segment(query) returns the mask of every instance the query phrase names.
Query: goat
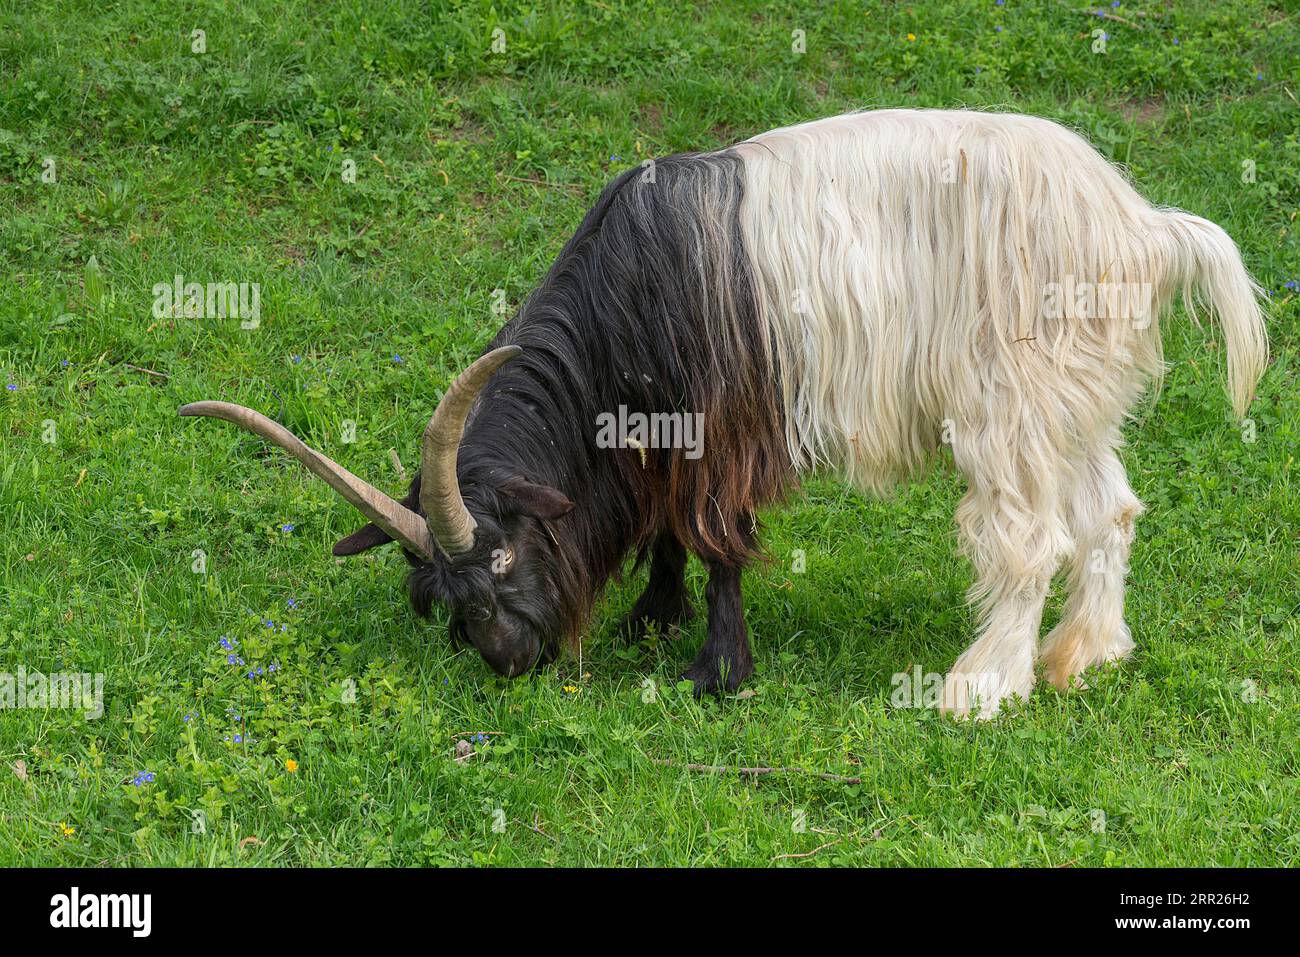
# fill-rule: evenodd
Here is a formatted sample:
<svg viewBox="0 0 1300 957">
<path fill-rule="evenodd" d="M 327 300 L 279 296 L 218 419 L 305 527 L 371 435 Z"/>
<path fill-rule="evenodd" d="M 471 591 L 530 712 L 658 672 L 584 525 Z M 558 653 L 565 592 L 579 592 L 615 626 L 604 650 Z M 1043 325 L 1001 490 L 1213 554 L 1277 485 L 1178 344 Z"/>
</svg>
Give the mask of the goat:
<svg viewBox="0 0 1300 957">
<path fill-rule="evenodd" d="M 1117 454 L 1125 415 L 1163 368 L 1160 326 L 1177 296 L 1212 307 L 1224 332 L 1232 407 L 1243 417 L 1268 358 L 1259 294 L 1232 240 L 1215 224 L 1182 211 L 1154 207 L 1077 134 L 1042 118 L 962 111 L 879 110 L 781 128 L 715 153 L 674 155 L 627 171 L 606 187 L 535 292 L 445 393 L 424 433 L 420 469 L 404 501 L 394 501 L 254 411 L 218 401 L 187 404 L 179 414 L 225 418 L 283 447 L 371 520 L 333 548 L 345 556 L 397 539 L 411 567 L 408 592 L 417 613 L 446 604 L 453 637 L 471 642 L 498 673 L 514 677 L 576 645 L 600 591 L 630 553 L 650 565 L 649 582 L 625 623 L 631 636 L 680 624 L 693 615 L 683 576 L 689 551 L 707 566 L 707 639 L 686 674 L 699 694 L 735 690 L 754 670 L 741 596 L 741 571 L 759 556 L 757 511 L 791 494 L 800 475 L 829 472 L 877 495 L 921 471 L 945 443 L 969 487 L 955 514 L 963 551 L 974 567 L 978 635 L 944 680 L 943 710 L 954 715 L 993 716 L 1010 697 L 1028 698 L 1040 664 L 1048 681 L 1065 689 L 1087 668 L 1127 656 L 1134 644 L 1123 616 L 1124 583 L 1135 520 L 1142 511 Z M 597 425 L 618 414 L 697 416 L 704 433 L 696 452 L 632 436 L 598 441 Z M 1063 565 L 1070 593 L 1059 624 L 1037 645 L 1045 595 Z"/>
</svg>

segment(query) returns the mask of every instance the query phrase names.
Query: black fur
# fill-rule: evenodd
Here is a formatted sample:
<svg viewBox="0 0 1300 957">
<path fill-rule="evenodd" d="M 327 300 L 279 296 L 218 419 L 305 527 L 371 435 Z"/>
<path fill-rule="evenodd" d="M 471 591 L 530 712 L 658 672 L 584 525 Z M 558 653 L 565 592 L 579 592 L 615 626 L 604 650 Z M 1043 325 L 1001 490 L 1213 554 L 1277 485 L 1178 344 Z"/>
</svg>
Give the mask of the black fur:
<svg viewBox="0 0 1300 957">
<path fill-rule="evenodd" d="M 461 443 L 458 468 L 462 495 L 478 523 L 473 550 L 448 561 L 422 562 L 411 553 L 410 596 L 416 610 L 425 615 L 436 600 L 450 606 L 453 634 L 470 636 L 497 670 L 512 674 L 577 642 L 600 590 L 632 550 L 643 561 L 653 545 L 651 583 L 633 613 L 632 625 L 649 618 L 662 627 L 682 621 L 691 613 L 682 576 L 687 548 L 704 558 L 710 569 L 708 642 L 690 673 L 700 690 L 734 686 L 752 670 L 739 594 L 740 569 L 757 555 L 755 509 L 779 497 L 792 479 L 778 400 L 778 377 L 756 315 L 754 280 L 741 240 L 738 211 L 742 200 L 740 158 L 725 153 L 660 159 L 650 174 L 638 167 L 609 184 L 536 291 L 488 346 L 520 345 L 523 354 L 494 374 L 475 405 Z M 597 418 L 622 406 L 633 412 L 704 413 L 703 456 L 692 461 L 679 449 L 606 449 L 597 447 Z M 483 615 L 509 619 L 508 635 L 490 635 L 475 622 Z M 492 570 L 493 553 L 514 553 L 508 570 Z M 404 503 L 418 510 L 418 477 Z M 531 629 L 541 644 L 536 648 L 522 636 Z"/>
</svg>

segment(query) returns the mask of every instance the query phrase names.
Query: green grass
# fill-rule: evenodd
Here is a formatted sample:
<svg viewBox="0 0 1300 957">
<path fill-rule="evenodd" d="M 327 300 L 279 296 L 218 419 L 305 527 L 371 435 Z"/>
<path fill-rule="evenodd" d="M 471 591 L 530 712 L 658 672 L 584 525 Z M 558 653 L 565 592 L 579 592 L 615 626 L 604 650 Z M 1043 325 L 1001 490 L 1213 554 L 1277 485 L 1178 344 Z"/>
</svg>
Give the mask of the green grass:
<svg viewBox="0 0 1300 957">
<path fill-rule="evenodd" d="M 1296 81 L 1300 24 L 1291 2 L 1125 3 L 1105 22 L 1066 2 L 788 4 L 464 3 L 190 2 L 169 13 L 146 1 L 4 5 L 0 30 L 0 378 L 0 669 L 105 673 L 105 715 L 91 722 L 70 710 L 0 710 L 0 864 L 501 864 L 763 865 L 773 861 L 793 865 L 1265 865 L 1299 860 L 1297 672 L 1297 313 L 1300 147 Z M 307 441 L 392 493 L 402 489 L 388 450 L 413 467 L 418 435 L 442 388 L 499 326 L 494 290 L 516 305 L 539 278 L 604 182 L 645 157 L 718 146 L 792 121 L 880 105 L 978 107 L 1039 113 L 1081 129 L 1156 202 L 1181 206 L 1223 224 L 1272 298 L 1273 362 L 1252 412 L 1256 441 L 1245 443 L 1224 399 L 1221 351 L 1181 315 L 1164 330 L 1170 367 L 1159 402 L 1139 408 L 1124 456 L 1147 512 L 1134 550 L 1127 610 L 1138 652 L 1080 694 L 1040 688 L 1022 711 L 976 726 L 890 705 L 891 675 L 915 666 L 942 673 L 970 641 L 969 568 L 953 558 L 959 480 L 941 469 L 884 503 L 818 480 L 789 508 L 767 516 L 770 563 L 744 584 L 758 670 L 743 697 L 697 702 L 675 682 L 703 639 L 701 618 L 681 637 L 622 648 L 611 634 L 642 576 L 610 589 L 585 637 L 583 658 L 508 684 L 446 642 L 445 621 L 417 621 L 404 601 L 404 561 L 391 549 L 339 563 L 328 548 L 358 517 L 297 465 L 227 425 L 176 419 L 182 402 L 227 397 L 278 416 Z M 261 283 L 262 327 L 244 331 L 236 320 L 154 319 L 152 287 L 180 273 L 190 280 Z M 681 763 L 806 769 L 752 780 L 682 768 Z M 223 635 L 250 665 L 279 666 L 253 681 L 224 661 Z M 494 732 L 467 761 L 453 760 L 456 733 Z M 205 29 L 207 53 L 191 53 L 191 29 Z M 1105 54 L 1090 51 L 1098 26 L 1111 34 Z M 704 572 L 693 563 L 690 582 L 701 605 Z M 356 183 L 342 181 L 341 159 L 356 161 Z M 807 53 L 791 52 L 793 30 L 805 30 Z M 499 25 L 507 51 L 490 52 Z"/>
</svg>

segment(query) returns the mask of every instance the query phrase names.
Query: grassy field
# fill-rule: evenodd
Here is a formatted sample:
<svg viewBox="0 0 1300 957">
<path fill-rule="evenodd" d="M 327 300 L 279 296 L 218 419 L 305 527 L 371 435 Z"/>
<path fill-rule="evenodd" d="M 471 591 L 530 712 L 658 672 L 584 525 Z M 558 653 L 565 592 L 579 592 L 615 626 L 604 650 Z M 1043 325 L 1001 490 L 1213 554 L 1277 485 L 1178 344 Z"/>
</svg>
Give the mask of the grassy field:
<svg viewBox="0 0 1300 957">
<path fill-rule="evenodd" d="M 0 864 L 64 865 L 1235 865 L 1294 864 L 1300 859 L 1297 406 L 1300 15 L 1284 0 L 1120 3 L 1099 16 L 1075 2 L 958 0 L 930 4 L 546 3 L 287 0 L 67 3 L 0 4 L 0 265 L 0 671 L 103 673 L 103 716 L 43 707 L 0 711 Z M 1160 398 L 1139 408 L 1123 457 L 1149 512 L 1139 524 L 1127 607 L 1138 652 L 1079 694 L 1040 688 L 1022 710 L 977 726 L 890 704 L 895 672 L 944 672 L 970 640 L 969 567 L 953 558 L 959 480 L 940 468 L 885 502 L 818 480 L 790 508 L 767 516 L 770 563 L 746 576 L 757 672 L 741 696 L 698 702 L 676 680 L 704 638 L 702 616 L 681 636 L 622 647 L 612 632 L 644 579 L 633 575 L 606 594 L 577 659 L 508 683 L 407 608 L 402 557 L 390 547 L 344 562 L 328 552 L 357 516 L 298 465 L 230 426 L 175 417 L 184 401 L 226 397 L 275 415 L 310 443 L 394 494 L 405 489 L 390 451 L 409 469 L 438 394 L 502 323 L 496 303 L 519 304 L 607 180 L 645 158 L 717 147 L 790 122 L 871 106 L 961 106 L 1031 112 L 1071 124 L 1128 171 L 1144 195 L 1222 223 L 1268 293 L 1273 360 L 1245 430 L 1230 418 L 1220 348 L 1180 314 L 1164 330 L 1170 368 Z M 260 284 L 260 320 L 156 318 L 153 287 L 180 274 L 188 281 Z M 799 768 L 750 780 L 682 765 Z M 704 572 L 693 562 L 688 575 L 701 605 Z"/>
</svg>

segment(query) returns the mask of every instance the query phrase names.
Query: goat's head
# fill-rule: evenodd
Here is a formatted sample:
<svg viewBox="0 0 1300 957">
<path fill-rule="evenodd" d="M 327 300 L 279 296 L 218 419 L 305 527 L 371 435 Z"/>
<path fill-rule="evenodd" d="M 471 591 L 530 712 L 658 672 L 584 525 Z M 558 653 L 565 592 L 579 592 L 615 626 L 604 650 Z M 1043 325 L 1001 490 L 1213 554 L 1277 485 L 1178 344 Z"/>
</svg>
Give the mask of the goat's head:
<svg viewBox="0 0 1300 957">
<path fill-rule="evenodd" d="M 424 431 L 420 471 L 405 501 L 397 501 L 308 446 L 281 425 L 246 407 L 223 402 L 196 402 L 180 408 L 179 415 L 223 418 L 285 449 L 367 517 L 370 522 L 334 545 L 334 555 L 353 555 L 393 540 L 399 541 L 411 566 L 408 588 L 414 609 L 425 615 L 435 601 L 448 606 L 452 637 L 470 642 L 496 672 L 512 678 L 556 657 L 563 625 L 555 538 L 546 523 L 567 513 L 574 505 L 560 490 L 530 481 L 503 465 L 475 470 L 475 481 L 461 489 L 457 465 L 462 436 L 476 397 L 499 367 L 521 353 L 518 346 L 505 346 L 487 353 L 466 369 L 449 388 Z"/>
</svg>

